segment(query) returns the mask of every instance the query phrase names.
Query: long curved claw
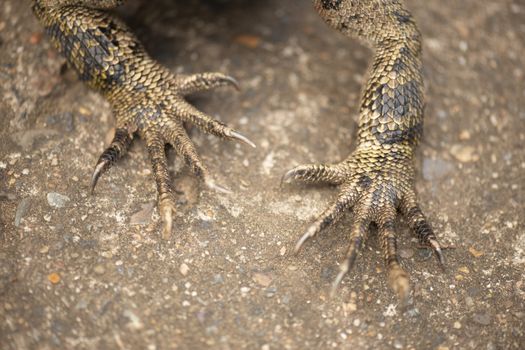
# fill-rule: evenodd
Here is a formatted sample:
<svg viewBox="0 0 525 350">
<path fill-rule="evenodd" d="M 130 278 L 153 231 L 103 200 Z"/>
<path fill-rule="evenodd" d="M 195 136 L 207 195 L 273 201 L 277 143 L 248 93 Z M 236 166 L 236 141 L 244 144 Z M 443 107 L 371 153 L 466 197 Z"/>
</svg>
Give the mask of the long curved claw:
<svg viewBox="0 0 525 350">
<path fill-rule="evenodd" d="M 252 147 L 257 147 L 254 143 L 245 136 L 229 127 L 225 124 L 200 111 L 185 101 L 180 100 L 173 106 L 174 108 L 171 112 L 173 115 L 179 118 L 183 121 L 191 123 L 206 133 L 212 134 L 220 137 L 234 139 L 242 142 Z"/>
<path fill-rule="evenodd" d="M 301 237 L 297 242 L 294 248 L 294 253 L 296 254 L 298 253 L 305 242 L 316 235 L 317 231 L 317 227 L 313 225 L 311 225 L 307 230 Z"/>
<path fill-rule="evenodd" d="M 113 139 L 109 147 L 105 149 L 101 156 L 100 156 L 91 178 L 90 189 L 90 194 L 93 195 L 94 194 L 94 190 L 101 175 L 105 172 L 117 161 L 126 153 L 130 146 L 132 141 L 132 137 L 127 129 L 123 128 L 117 128 Z"/>
<path fill-rule="evenodd" d="M 411 192 L 407 194 L 401 204 L 401 209 L 404 215 L 406 216 L 408 224 L 414 232 L 422 244 L 432 249 L 436 255 L 441 266 L 444 270 L 445 263 L 445 259 L 442 248 L 433 230 L 419 206 L 416 199 L 415 194 Z"/>
<path fill-rule="evenodd" d="M 429 239 L 429 242 L 432 248 L 435 253 L 442 268 L 445 268 L 445 263 L 446 263 L 444 255 L 441 247 L 439 243 L 436 239 Z"/>
<path fill-rule="evenodd" d="M 229 82 L 231 86 L 232 86 L 238 91 L 240 91 L 241 90 L 240 83 L 234 78 L 230 76 L 226 76 L 224 79 L 224 80 Z"/>
<path fill-rule="evenodd" d="M 226 136 L 230 137 L 231 138 L 242 142 L 254 148 L 258 147 L 250 140 L 245 136 L 238 132 L 233 130 L 229 130 L 225 132 Z"/>
<path fill-rule="evenodd" d="M 332 285 L 330 295 L 331 297 L 335 296 L 336 291 L 346 274 L 353 268 L 358 253 L 361 246 L 362 236 L 354 238 L 348 250 L 346 258 L 340 266 L 340 271 L 337 276 Z"/>
<path fill-rule="evenodd" d="M 95 168 L 91 178 L 90 187 L 90 195 L 94 195 L 94 191 L 98 181 L 101 175 L 110 168 L 111 164 L 112 163 L 108 160 L 104 159 L 100 159 Z"/>
<path fill-rule="evenodd" d="M 337 199 L 335 203 L 324 211 L 314 223 L 312 223 L 297 243 L 294 250 L 296 254 L 305 242 L 309 239 L 313 237 L 327 227 L 333 224 L 340 218 L 344 211 L 353 205 L 355 201 L 355 195 L 341 192 Z"/>
<path fill-rule="evenodd" d="M 334 297 L 339 286 L 343 279 L 353 266 L 357 253 L 353 255 L 352 260 L 345 260 L 340 266 L 340 271 L 336 277 L 332 285 L 330 292 L 330 297 Z"/>
<path fill-rule="evenodd" d="M 212 180 L 210 179 L 206 179 L 205 182 L 206 186 L 211 189 L 221 193 L 228 194 L 232 193 L 232 191 L 226 187 L 223 186 L 216 183 Z"/>
</svg>

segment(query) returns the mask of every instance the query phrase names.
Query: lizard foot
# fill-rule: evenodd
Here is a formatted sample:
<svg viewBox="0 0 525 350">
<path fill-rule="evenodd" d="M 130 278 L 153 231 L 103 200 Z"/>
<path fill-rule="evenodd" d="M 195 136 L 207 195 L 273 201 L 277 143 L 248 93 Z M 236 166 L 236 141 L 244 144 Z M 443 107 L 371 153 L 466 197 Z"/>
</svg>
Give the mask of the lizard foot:
<svg viewBox="0 0 525 350">
<path fill-rule="evenodd" d="M 352 209 L 354 214 L 354 222 L 350 230 L 350 244 L 332 288 L 332 295 L 344 277 L 352 268 L 362 244 L 366 237 L 371 223 L 377 224 L 380 242 L 387 268 L 389 284 L 401 300 L 406 301 L 410 293 L 409 275 L 403 270 L 399 260 L 396 243 L 395 221 L 399 211 L 403 215 L 421 243 L 432 248 L 442 266 L 445 262 L 441 247 L 432 229 L 419 206 L 413 186 L 414 174 L 411 149 L 402 146 L 388 145 L 391 147 L 359 148 L 344 161 L 337 164 L 315 164 L 301 165 L 284 174 L 283 182 L 298 181 L 309 183 L 326 183 L 337 185 L 340 191 L 335 202 L 321 214 L 317 220 L 309 226 L 296 244 L 295 251 L 299 251 L 305 242 L 336 222 L 346 210 Z"/>
<path fill-rule="evenodd" d="M 123 1 L 117 0 L 95 1 L 49 1 L 33 1 L 33 11 L 44 25 L 53 42 L 64 55 L 70 66 L 76 70 L 81 80 L 104 95 L 112 107 L 116 122 L 116 131 L 112 143 L 101 155 L 94 171 L 91 182 L 92 193 L 101 175 L 126 153 L 136 132 L 145 139 L 157 186 L 160 214 L 164 225 L 163 238 L 169 238 L 171 231 L 173 213 L 176 207 L 169 175 L 165 149 L 166 144 L 172 145 L 179 156 L 185 160 L 195 175 L 201 178 L 208 187 L 223 192 L 229 191 L 214 182 L 199 156 L 182 123 L 191 124 L 205 132 L 227 139 L 241 141 L 251 146 L 255 146 L 249 139 L 231 128 L 200 111 L 185 100 L 186 95 L 223 86 L 231 86 L 238 89 L 238 83 L 232 77 L 219 73 L 204 73 L 192 75 L 174 74 L 162 66 L 148 55 L 139 41 L 125 24 L 110 13 L 101 10 L 118 6 Z"/>
<path fill-rule="evenodd" d="M 184 99 L 185 95 L 204 90 L 226 85 L 232 86 L 238 89 L 238 84 L 233 78 L 219 73 L 206 73 L 187 76 L 172 77 L 170 73 L 164 73 L 169 74 L 160 88 L 157 81 L 153 90 L 146 93 L 134 94 L 128 91 L 110 98 L 117 121 L 117 126 L 114 138 L 109 147 L 103 152 L 98 161 L 91 179 L 91 190 L 92 194 L 101 175 L 126 153 L 132 142 L 133 135 L 136 131 L 145 139 L 157 186 L 158 194 L 159 210 L 163 224 L 162 238 L 169 239 L 172 228 L 172 217 L 176 207 L 169 175 L 165 149 L 166 144 L 172 145 L 178 155 L 184 159 L 194 174 L 203 180 L 207 187 L 222 192 L 230 192 L 229 190 L 215 183 L 197 152 L 182 123 L 187 122 L 194 125 L 203 131 L 223 138 L 242 142 L 254 147 L 254 143 L 238 132 L 195 108 Z"/>
</svg>

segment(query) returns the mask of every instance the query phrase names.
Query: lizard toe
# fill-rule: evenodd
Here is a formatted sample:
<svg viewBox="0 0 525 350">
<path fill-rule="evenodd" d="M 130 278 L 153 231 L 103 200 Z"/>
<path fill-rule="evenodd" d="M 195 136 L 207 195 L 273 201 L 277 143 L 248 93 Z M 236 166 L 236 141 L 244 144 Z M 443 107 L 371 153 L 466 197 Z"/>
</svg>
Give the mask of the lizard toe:
<svg viewBox="0 0 525 350">
<path fill-rule="evenodd" d="M 130 146 L 132 141 L 132 134 L 125 128 L 116 128 L 115 134 L 111 143 L 109 147 L 105 149 L 99 158 L 91 178 L 90 188 L 90 192 L 93 196 L 95 188 L 100 177 L 104 173 L 126 153 Z"/>
</svg>

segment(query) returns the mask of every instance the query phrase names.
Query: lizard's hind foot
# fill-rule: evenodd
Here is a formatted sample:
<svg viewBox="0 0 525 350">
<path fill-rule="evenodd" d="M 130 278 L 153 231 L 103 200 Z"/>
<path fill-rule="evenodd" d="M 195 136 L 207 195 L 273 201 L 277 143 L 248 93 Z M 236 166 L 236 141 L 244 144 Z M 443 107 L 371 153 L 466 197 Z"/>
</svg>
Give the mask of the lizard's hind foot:
<svg viewBox="0 0 525 350">
<path fill-rule="evenodd" d="M 306 230 L 296 244 L 295 251 L 299 251 L 305 242 L 336 222 L 347 211 L 352 210 L 354 214 L 354 221 L 349 231 L 350 244 L 332 287 L 333 294 L 346 274 L 350 271 L 365 240 L 372 222 L 377 224 L 379 239 L 387 268 L 389 284 L 401 300 L 406 300 L 410 293 L 409 277 L 400 264 L 397 250 L 395 226 L 395 221 L 399 211 L 404 216 L 421 243 L 433 249 L 440 263 L 445 264 L 441 246 L 418 205 L 412 185 L 414 172 L 410 154 L 401 149 L 357 149 L 346 161 L 333 165 L 301 165 L 286 173 L 282 181 L 294 180 L 309 183 L 328 183 L 339 185 L 340 190 L 335 202 L 320 215 Z"/>
</svg>

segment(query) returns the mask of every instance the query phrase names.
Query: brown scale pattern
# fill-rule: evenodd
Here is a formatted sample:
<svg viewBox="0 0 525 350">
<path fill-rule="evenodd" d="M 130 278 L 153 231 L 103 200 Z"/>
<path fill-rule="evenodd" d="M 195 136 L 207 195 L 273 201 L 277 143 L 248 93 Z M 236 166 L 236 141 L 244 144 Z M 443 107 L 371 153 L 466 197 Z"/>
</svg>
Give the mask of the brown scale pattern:
<svg viewBox="0 0 525 350">
<path fill-rule="evenodd" d="M 423 118 L 423 83 L 421 73 L 421 53 L 420 34 L 409 12 L 405 10 L 401 1 L 391 0 L 314 0 L 315 7 L 326 22 L 341 33 L 361 39 L 372 46 L 375 52 L 361 102 L 357 143 L 355 151 L 339 164 L 314 164 L 300 165 L 285 174 L 283 181 L 299 180 L 311 183 L 330 183 L 338 186 L 340 190 L 335 203 L 325 210 L 315 222 L 311 224 L 296 245 L 296 251 L 300 249 L 303 243 L 334 223 L 349 209 L 354 212 L 354 221 L 350 230 L 350 244 L 338 275 L 333 286 L 334 291 L 353 264 L 372 223 L 377 225 L 380 242 L 388 272 L 389 283 L 401 300 L 406 300 L 410 292 L 409 277 L 401 266 L 397 253 L 395 223 L 399 211 L 405 217 L 421 243 L 433 249 L 442 265 L 444 259 L 437 239 L 419 206 L 414 188 L 414 149 L 421 138 Z"/>
<path fill-rule="evenodd" d="M 33 11 L 43 24 L 54 43 L 65 56 L 68 62 L 78 73 L 80 78 L 93 88 L 103 93 L 111 104 L 116 121 L 116 131 L 112 144 L 101 154 L 92 177 L 91 187 L 92 193 L 100 176 L 126 153 L 136 132 L 145 139 L 157 185 L 159 206 L 163 225 L 163 237 L 169 239 L 171 232 L 175 203 L 164 146 L 169 143 L 186 162 L 195 175 L 201 178 L 208 187 L 225 193 L 229 190 L 214 183 L 182 124 L 187 122 L 196 126 L 204 132 L 228 139 L 236 140 L 255 146 L 252 142 L 238 132 L 198 110 L 185 100 L 185 95 L 222 86 L 232 86 L 238 89 L 238 84 L 232 77 L 219 73 L 204 73 L 192 75 L 174 75 L 149 57 L 137 39 L 123 23 L 113 16 L 100 10 L 117 6 L 123 0 L 34 0 Z"/>
<path fill-rule="evenodd" d="M 311 183 L 325 182 L 339 186 L 340 190 L 337 200 L 306 231 L 296 246 L 297 251 L 304 242 L 335 222 L 348 210 L 353 209 L 355 219 L 350 232 L 350 245 L 334 285 L 334 289 L 350 269 L 365 238 L 371 223 L 377 224 L 380 241 L 388 271 L 389 282 L 400 298 L 406 299 L 410 291 L 408 276 L 401 266 L 397 255 L 395 221 L 400 211 L 421 242 L 433 248 L 441 263 L 443 258 L 439 244 L 418 203 L 414 188 L 414 150 L 421 137 L 423 117 L 423 102 L 420 35 L 410 14 L 399 0 L 314 0 L 314 6 L 324 20 L 341 33 L 361 39 L 371 45 L 375 51 L 360 107 L 358 136 L 356 149 L 347 159 L 337 164 L 309 164 L 296 167 L 284 176 L 283 181 L 300 180 Z M 111 104 L 116 118 L 116 133 L 111 145 L 103 152 L 96 166 L 92 179 L 92 190 L 102 173 L 125 154 L 136 132 L 145 139 L 158 189 L 159 207 L 164 226 L 163 237 L 168 238 L 172 228 L 172 217 L 175 206 L 164 147 L 168 143 L 184 158 L 194 173 L 210 187 L 226 191 L 214 183 L 183 127 L 183 122 L 189 122 L 205 132 L 225 138 L 238 140 L 253 146 L 252 142 L 230 128 L 198 110 L 183 99 L 185 95 L 226 85 L 237 87 L 236 81 L 231 77 L 218 73 L 206 73 L 187 76 L 172 74 L 149 57 L 129 29 L 116 18 L 100 10 L 115 7 L 125 0 L 33 0 L 33 9 L 56 45 L 62 52 L 83 81 L 104 94 Z"/>
</svg>

